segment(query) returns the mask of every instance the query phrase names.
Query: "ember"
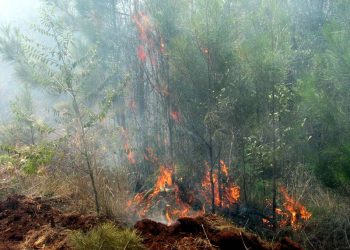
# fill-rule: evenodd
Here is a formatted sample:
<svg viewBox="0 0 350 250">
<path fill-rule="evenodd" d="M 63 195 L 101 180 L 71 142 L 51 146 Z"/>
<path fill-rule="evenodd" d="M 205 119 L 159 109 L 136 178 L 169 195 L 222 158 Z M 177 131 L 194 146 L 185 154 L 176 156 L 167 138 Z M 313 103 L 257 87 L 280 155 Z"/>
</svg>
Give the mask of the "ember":
<svg viewBox="0 0 350 250">
<path fill-rule="evenodd" d="M 171 113 L 170 111 L 170 116 L 172 119 L 173 120 L 177 123 L 180 123 L 181 122 L 181 118 L 180 113 L 176 111 L 172 111 Z"/>
</svg>

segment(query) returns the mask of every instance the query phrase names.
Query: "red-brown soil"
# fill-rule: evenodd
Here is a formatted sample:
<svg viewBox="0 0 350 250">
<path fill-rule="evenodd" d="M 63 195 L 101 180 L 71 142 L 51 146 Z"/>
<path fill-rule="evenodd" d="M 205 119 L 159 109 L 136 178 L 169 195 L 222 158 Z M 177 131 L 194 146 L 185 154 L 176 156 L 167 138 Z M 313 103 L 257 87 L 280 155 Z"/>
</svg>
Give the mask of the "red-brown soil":
<svg viewBox="0 0 350 250">
<path fill-rule="evenodd" d="M 72 213 L 63 213 L 59 210 L 52 207 L 49 202 L 46 202 L 40 198 L 31 199 L 24 196 L 15 195 L 7 198 L 7 200 L 0 203 L 0 250 L 25 249 L 69 249 L 67 245 L 67 239 L 68 231 L 78 229 L 86 230 L 90 229 L 96 225 L 102 220 L 97 217 L 92 215 L 83 215 Z"/>
<path fill-rule="evenodd" d="M 15 195 L 8 197 L 5 202 L 0 202 L 0 250 L 35 249 L 51 249 L 55 250 L 64 249 L 70 249 L 67 242 L 67 236 L 70 230 L 74 230 L 78 229 L 86 231 L 106 220 L 93 215 L 85 215 L 63 212 L 53 207 L 59 205 L 59 201 L 46 200 L 39 198 L 32 199 L 24 196 Z M 283 239 L 280 243 L 274 244 L 263 241 L 253 234 L 238 228 L 229 223 L 219 216 L 211 215 L 207 215 L 194 218 L 181 218 L 174 224 L 169 226 L 146 219 L 136 223 L 135 227 L 144 238 L 144 243 L 148 249 L 157 250 L 190 250 L 201 249 L 205 250 L 220 249 L 240 249 L 245 250 L 249 249 L 264 250 L 298 250 L 302 249 L 288 239 Z"/>
<path fill-rule="evenodd" d="M 145 245 L 150 249 L 155 250 L 193 250 L 197 249 L 210 250 L 216 249 L 227 250 L 245 250 L 249 249 L 253 250 L 300 250 L 302 249 L 295 243 L 286 238 L 281 241 L 281 242 L 274 244 L 264 241 L 255 235 L 238 228 L 229 223 L 219 216 L 213 215 L 206 215 L 194 218 L 187 217 L 178 219 L 177 223 L 169 226 L 146 219 L 143 220 L 136 223 L 135 227 L 141 234 L 143 236 Z"/>
</svg>

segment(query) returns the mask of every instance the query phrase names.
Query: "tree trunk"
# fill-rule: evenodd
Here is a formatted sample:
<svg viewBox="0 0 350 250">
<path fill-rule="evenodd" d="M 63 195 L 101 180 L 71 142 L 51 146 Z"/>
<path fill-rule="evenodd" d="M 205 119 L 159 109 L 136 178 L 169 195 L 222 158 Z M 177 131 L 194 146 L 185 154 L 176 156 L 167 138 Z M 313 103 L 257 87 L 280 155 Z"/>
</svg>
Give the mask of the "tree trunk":
<svg viewBox="0 0 350 250">
<path fill-rule="evenodd" d="M 94 195 L 96 211 L 98 215 L 100 212 L 100 206 L 98 197 L 98 193 L 96 185 L 94 173 L 87 145 L 86 138 L 83 121 L 82 120 L 80 109 L 76 99 L 75 94 L 71 92 L 72 99 L 73 103 L 73 108 L 81 130 L 80 133 L 80 137 L 82 142 L 83 150 L 83 154 L 86 164 L 91 183 Z"/>
</svg>

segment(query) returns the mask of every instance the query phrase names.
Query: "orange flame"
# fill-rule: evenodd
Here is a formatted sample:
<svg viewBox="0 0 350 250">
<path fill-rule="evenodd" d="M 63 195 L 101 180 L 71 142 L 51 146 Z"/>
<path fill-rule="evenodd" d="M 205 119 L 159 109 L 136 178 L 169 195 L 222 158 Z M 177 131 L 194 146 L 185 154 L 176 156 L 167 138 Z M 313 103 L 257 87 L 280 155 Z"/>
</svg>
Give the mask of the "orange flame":
<svg viewBox="0 0 350 250">
<path fill-rule="evenodd" d="M 125 141 L 124 146 L 125 152 L 127 156 L 127 159 L 130 164 L 135 165 L 137 162 L 135 156 L 135 154 L 132 148 L 128 143 L 129 139 L 128 132 L 126 129 L 121 129 L 121 134 L 124 141 Z"/>
<path fill-rule="evenodd" d="M 312 213 L 307 210 L 303 205 L 291 197 L 284 186 L 280 186 L 280 188 L 279 189 L 283 196 L 285 201 L 284 201 L 283 205 L 285 210 L 288 212 L 291 226 L 294 228 L 292 229 L 297 229 L 300 227 L 300 223 L 298 223 L 302 220 L 306 221 L 310 219 L 312 215 Z"/>
<path fill-rule="evenodd" d="M 172 166 L 161 165 L 159 170 L 159 174 L 155 182 L 152 192 L 136 194 L 134 198 L 128 202 L 128 208 L 136 208 L 136 212 L 142 219 L 148 215 L 152 216 L 152 212 L 154 208 L 164 203 L 164 198 L 166 202 L 166 205 L 163 209 L 162 217 L 165 219 L 168 224 L 172 224 L 177 218 L 187 216 L 197 216 L 205 213 L 205 204 L 203 204 L 203 209 L 200 211 L 193 211 L 191 204 L 196 197 L 191 196 L 187 199 L 188 203 L 183 201 L 181 197 L 179 186 L 174 182 L 173 177 L 174 170 Z M 213 175 L 215 186 L 215 204 L 218 206 L 223 206 L 228 208 L 239 200 L 240 191 L 239 187 L 231 183 L 221 184 L 222 198 L 219 194 L 219 178 L 218 173 L 216 170 Z M 211 194 L 210 173 L 208 170 L 202 183 L 202 193 L 207 204 L 210 204 L 211 200 Z M 145 158 L 147 159 L 155 164 L 160 165 L 157 158 L 151 148 L 147 148 Z M 227 180 L 229 179 L 228 173 L 228 168 L 225 163 L 221 160 L 221 166 L 223 173 Z"/>
<path fill-rule="evenodd" d="M 160 169 L 159 174 L 153 188 L 152 193 L 142 193 L 136 194 L 132 200 L 128 202 L 128 208 L 135 208 L 138 215 L 142 218 L 146 217 L 147 214 L 151 213 L 152 208 L 154 204 L 159 199 L 164 197 L 159 194 L 165 195 L 170 201 L 173 205 L 171 207 L 168 203 L 164 209 L 164 217 L 168 224 L 172 224 L 177 218 L 192 215 L 192 216 L 202 214 L 202 212 L 197 212 L 193 211 L 190 205 L 182 201 L 179 188 L 173 181 L 173 169 L 168 166 L 161 166 Z"/>
<path fill-rule="evenodd" d="M 310 219 L 312 215 L 302 204 L 294 199 L 288 194 L 287 189 L 283 186 L 279 186 L 279 190 L 283 196 L 284 202 L 281 208 L 277 207 L 275 211 L 278 218 L 278 226 L 282 228 L 284 227 L 291 226 L 293 230 L 297 230 L 301 228 L 302 222 L 306 221 Z M 263 223 L 272 228 L 272 224 L 269 220 L 263 219 Z M 268 207 L 272 207 L 272 201 L 269 199 L 266 200 Z"/>
<path fill-rule="evenodd" d="M 154 190 L 151 196 L 153 197 L 157 195 L 159 192 L 163 191 L 167 191 L 167 188 L 171 187 L 173 184 L 172 177 L 173 171 L 172 169 L 161 166 L 160 171 L 160 173 L 155 184 L 154 189 Z"/>
<path fill-rule="evenodd" d="M 234 183 L 230 183 L 229 172 L 228 168 L 224 161 L 220 160 L 221 172 L 227 179 L 225 184 L 222 179 L 220 184 L 219 182 L 219 175 L 217 170 L 214 171 L 212 175 L 214 187 L 214 202 L 216 206 L 229 208 L 235 203 L 239 202 L 240 192 L 240 188 L 236 185 Z M 202 193 L 205 199 L 207 204 L 211 204 L 211 196 L 212 196 L 210 176 L 210 171 L 208 170 L 206 173 L 202 182 L 202 186 L 203 190 Z M 209 169 L 209 164 L 206 162 L 207 169 Z M 221 190 L 221 195 L 219 194 Z M 219 189 L 220 186 L 220 191 Z"/>
<path fill-rule="evenodd" d="M 220 164 L 222 173 L 227 177 L 229 175 L 228 168 L 224 161 L 222 160 L 220 160 Z"/>
</svg>

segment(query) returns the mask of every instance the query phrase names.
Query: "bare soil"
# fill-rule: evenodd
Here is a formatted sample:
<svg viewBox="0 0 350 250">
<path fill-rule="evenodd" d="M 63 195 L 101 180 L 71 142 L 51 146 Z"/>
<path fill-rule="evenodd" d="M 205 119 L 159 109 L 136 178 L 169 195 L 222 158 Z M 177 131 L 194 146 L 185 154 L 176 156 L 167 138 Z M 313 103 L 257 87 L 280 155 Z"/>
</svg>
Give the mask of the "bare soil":
<svg viewBox="0 0 350 250">
<path fill-rule="evenodd" d="M 107 220 L 93 215 L 84 215 L 76 213 L 62 212 L 58 207 L 65 202 L 57 199 L 30 198 L 18 195 L 14 195 L 9 197 L 4 201 L 0 203 L 0 250 L 35 249 L 51 249 L 55 250 L 66 249 L 70 249 L 67 240 L 70 230 L 81 230 L 85 231 L 89 230 L 98 224 Z M 194 218 L 187 217 L 178 219 L 176 223 L 170 226 L 146 219 L 137 222 L 134 227 L 137 229 L 144 239 L 145 246 L 149 249 L 156 250 L 192 250 L 201 249 L 205 250 L 220 249 L 230 249 L 245 250 L 249 249 L 264 250 L 301 250 L 299 246 L 288 239 L 283 239 L 280 243 L 274 244 L 262 240 L 252 233 L 247 232 L 234 226 L 219 216 L 211 215 L 207 215 Z"/>
<path fill-rule="evenodd" d="M 52 201 L 45 201 L 40 198 L 36 198 L 32 199 L 24 196 L 16 195 L 8 197 L 6 201 L 0 203 L 0 250 L 25 249 L 69 249 L 67 242 L 67 236 L 70 230 L 74 230 L 79 229 L 84 230 L 88 230 L 95 226 L 103 220 L 93 215 L 84 215 L 73 213 L 64 213 L 56 209 L 51 206 Z"/>
<path fill-rule="evenodd" d="M 136 223 L 135 227 L 141 234 L 143 236 L 145 245 L 150 249 L 155 250 L 193 250 L 197 249 L 210 250 L 214 249 L 229 250 L 245 250 L 249 249 L 260 250 L 298 250 L 303 249 L 287 238 L 283 238 L 281 242 L 274 244 L 262 240 L 254 234 L 247 232 L 243 229 L 238 228 L 234 226 L 221 217 L 214 215 L 206 215 L 193 218 L 189 217 L 181 218 L 174 224 L 169 226 L 146 219 Z"/>
</svg>

